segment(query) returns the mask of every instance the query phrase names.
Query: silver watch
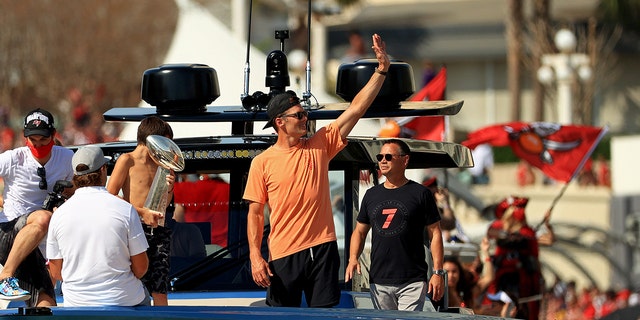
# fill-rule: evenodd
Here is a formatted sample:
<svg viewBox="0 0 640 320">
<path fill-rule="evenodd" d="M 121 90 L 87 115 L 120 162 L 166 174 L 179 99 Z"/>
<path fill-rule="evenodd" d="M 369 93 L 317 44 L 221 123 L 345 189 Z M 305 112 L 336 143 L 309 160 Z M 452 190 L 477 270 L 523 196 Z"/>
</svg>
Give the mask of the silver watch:
<svg viewBox="0 0 640 320">
<path fill-rule="evenodd" d="M 437 269 L 439 270 L 434 270 L 433 273 L 434 275 L 443 276 L 447 273 L 446 270 L 442 269 Z"/>
</svg>

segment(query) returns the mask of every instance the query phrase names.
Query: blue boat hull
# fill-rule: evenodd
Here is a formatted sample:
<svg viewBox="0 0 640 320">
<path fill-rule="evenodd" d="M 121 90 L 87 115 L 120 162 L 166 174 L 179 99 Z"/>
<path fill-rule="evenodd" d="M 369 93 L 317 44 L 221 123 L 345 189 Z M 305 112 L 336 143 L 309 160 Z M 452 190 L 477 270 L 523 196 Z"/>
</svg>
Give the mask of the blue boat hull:
<svg viewBox="0 0 640 320">
<path fill-rule="evenodd" d="M 62 296 L 58 298 L 59 307 L 43 308 L 24 308 L 24 302 L 12 302 L 9 309 L 0 310 L 0 318 L 7 317 L 19 319 L 43 319 L 42 316 L 47 316 L 46 319 L 84 319 L 88 318 L 102 320 L 155 319 L 284 319 L 382 319 L 498 319 L 494 317 L 464 314 L 460 310 L 451 308 L 446 312 L 416 312 L 381 310 L 374 310 L 370 302 L 369 294 L 364 292 L 343 291 L 340 304 L 334 308 L 323 309 L 302 307 L 298 308 L 276 308 L 266 306 L 264 302 L 266 291 L 216 291 L 206 292 L 175 292 L 169 293 L 169 300 L 170 306 L 164 307 L 63 307 L 64 302 Z"/>
</svg>

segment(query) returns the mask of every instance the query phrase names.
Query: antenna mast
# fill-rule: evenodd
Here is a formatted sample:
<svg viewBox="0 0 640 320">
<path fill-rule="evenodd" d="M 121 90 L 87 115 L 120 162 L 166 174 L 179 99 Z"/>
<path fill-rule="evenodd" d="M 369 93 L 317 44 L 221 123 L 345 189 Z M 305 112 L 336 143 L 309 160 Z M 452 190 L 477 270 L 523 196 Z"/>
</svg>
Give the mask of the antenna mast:
<svg viewBox="0 0 640 320">
<path fill-rule="evenodd" d="M 247 32 L 247 41 L 246 56 L 246 60 L 244 68 L 244 91 L 241 95 L 241 101 L 245 101 L 245 98 L 249 96 L 249 86 L 250 64 L 250 40 L 252 20 L 252 4 L 253 0 L 250 0 L 249 7 L 249 13 L 248 22 L 249 24 Z"/>
<path fill-rule="evenodd" d="M 311 92 L 311 66 L 310 62 L 311 46 L 311 0 L 308 0 L 308 10 L 307 33 L 307 58 L 305 70 L 306 81 L 305 86 L 306 91 L 303 94 L 303 100 L 306 101 L 308 106 L 311 106 L 311 100 L 310 102 Z"/>
</svg>

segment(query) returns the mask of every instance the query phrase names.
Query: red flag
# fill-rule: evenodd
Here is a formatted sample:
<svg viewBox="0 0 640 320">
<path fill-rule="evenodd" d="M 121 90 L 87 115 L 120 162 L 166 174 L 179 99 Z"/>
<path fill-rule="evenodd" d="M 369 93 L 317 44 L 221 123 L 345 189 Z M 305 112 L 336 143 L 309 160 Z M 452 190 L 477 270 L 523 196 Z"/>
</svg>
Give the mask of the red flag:
<svg viewBox="0 0 640 320">
<path fill-rule="evenodd" d="M 430 100 L 428 101 L 445 100 L 445 95 L 447 83 L 447 71 L 445 66 L 443 66 L 435 77 L 426 84 L 421 90 L 417 92 L 411 97 L 410 101 L 419 101 Z"/>
<path fill-rule="evenodd" d="M 412 138 L 415 139 L 437 141 L 444 141 L 446 129 L 444 116 L 425 116 L 414 118 L 403 126 L 404 128 L 413 132 Z"/>
<path fill-rule="evenodd" d="M 549 177 L 555 180 L 566 182 L 571 181 L 591 155 L 593 151 L 608 129 L 597 127 L 568 125 L 540 122 L 527 123 L 523 122 L 513 122 L 489 126 L 473 132 L 468 135 L 468 140 L 462 142 L 461 144 L 473 149 L 479 144 L 488 143 L 494 146 L 510 146 L 515 155 L 541 170 Z"/>
<path fill-rule="evenodd" d="M 396 120 L 395 126 L 393 123 L 389 124 L 381 131 L 380 136 L 409 137 L 415 139 L 437 141 L 444 141 L 446 131 L 445 116 L 426 116 L 424 117 L 415 117 Z M 443 66 L 435 77 L 430 81 L 419 91 L 414 94 L 409 100 L 412 101 L 422 101 L 427 100 L 431 101 L 438 100 L 444 100 L 445 96 L 447 77 L 446 67 Z M 397 126 L 401 126 L 398 131 Z"/>
</svg>

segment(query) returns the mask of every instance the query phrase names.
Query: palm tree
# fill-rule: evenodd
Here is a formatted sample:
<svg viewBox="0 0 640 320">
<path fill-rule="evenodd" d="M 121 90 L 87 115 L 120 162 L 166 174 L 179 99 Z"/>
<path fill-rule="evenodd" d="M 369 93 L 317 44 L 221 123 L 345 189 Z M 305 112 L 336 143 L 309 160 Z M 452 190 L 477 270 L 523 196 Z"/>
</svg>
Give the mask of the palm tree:
<svg viewBox="0 0 640 320">
<path fill-rule="evenodd" d="M 521 101 L 520 97 L 521 87 L 521 67 L 523 35 L 523 9 L 521 0 L 508 0 L 508 12 L 506 24 L 507 50 L 508 78 L 508 87 L 511 98 L 512 120 L 520 120 L 521 116 Z"/>
<path fill-rule="evenodd" d="M 623 15 L 633 16 L 632 11 L 640 17 L 640 1 L 618 0 L 601 0 L 597 11 L 599 15 L 597 19 L 593 16 L 583 23 L 573 24 L 578 40 L 578 51 L 587 53 L 591 61 L 591 67 L 595 76 L 581 84 L 576 83 L 574 90 L 575 98 L 575 117 L 574 122 L 584 124 L 591 124 L 593 119 L 592 112 L 593 98 L 597 90 L 602 90 L 615 76 L 612 66 L 615 62 L 614 48 L 621 36 L 621 25 L 617 22 L 623 23 L 629 19 L 623 17 L 615 18 L 616 15 Z M 539 68 L 542 54 L 551 53 L 555 50 L 551 40 L 556 31 L 552 27 L 549 15 L 550 0 L 533 0 L 533 19 L 530 27 L 532 38 L 528 41 L 531 54 L 530 59 L 524 59 L 526 66 L 534 75 Z M 545 120 L 544 112 L 545 88 L 535 78 L 533 82 L 535 120 Z M 627 25 L 631 26 L 640 26 L 640 22 L 628 21 Z M 639 28 L 627 30 L 636 32 Z M 554 90 L 549 90 L 548 94 L 553 94 Z"/>
<path fill-rule="evenodd" d="M 547 52 L 552 47 L 549 40 L 550 30 L 550 23 L 549 10 L 550 0 L 534 0 L 533 19 L 534 44 L 531 49 L 532 55 L 531 72 L 534 76 L 533 82 L 534 102 L 534 120 L 539 121 L 544 120 L 544 87 L 536 78 L 536 71 L 540 68 L 542 55 Z"/>
</svg>

